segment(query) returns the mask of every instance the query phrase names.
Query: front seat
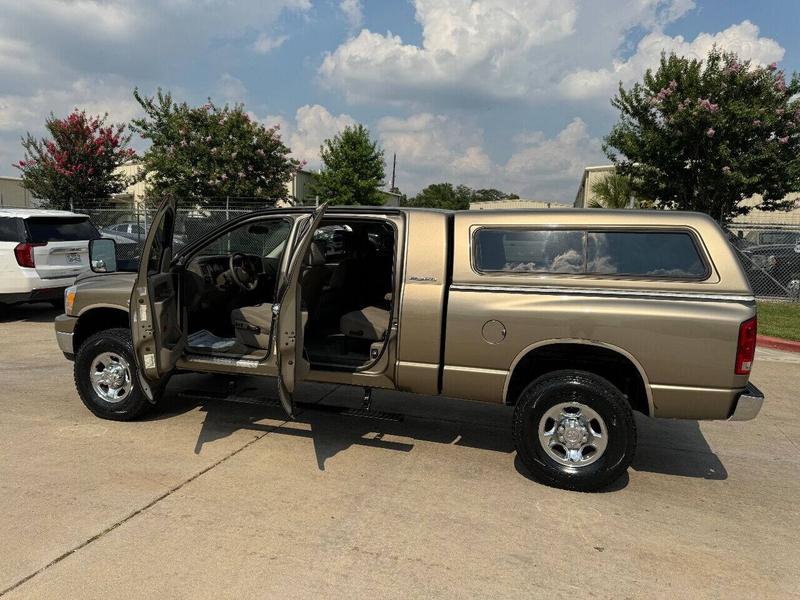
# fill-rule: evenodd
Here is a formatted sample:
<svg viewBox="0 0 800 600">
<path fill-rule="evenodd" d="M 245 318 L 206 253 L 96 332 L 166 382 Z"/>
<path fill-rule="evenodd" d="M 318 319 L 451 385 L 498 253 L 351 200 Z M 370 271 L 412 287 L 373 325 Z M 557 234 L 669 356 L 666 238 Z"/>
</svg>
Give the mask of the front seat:
<svg viewBox="0 0 800 600">
<path fill-rule="evenodd" d="M 272 319 L 272 303 L 263 303 L 252 306 L 245 306 L 235 309 L 231 313 L 231 319 L 237 341 L 249 347 L 268 350 Z"/>
<path fill-rule="evenodd" d="M 340 320 L 340 327 L 341 333 L 348 337 L 366 340 L 373 342 L 382 341 L 389 327 L 390 317 L 389 311 L 373 306 L 370 306 L 357 310 L 349 312 L 342 316 Z"/>
</svg>

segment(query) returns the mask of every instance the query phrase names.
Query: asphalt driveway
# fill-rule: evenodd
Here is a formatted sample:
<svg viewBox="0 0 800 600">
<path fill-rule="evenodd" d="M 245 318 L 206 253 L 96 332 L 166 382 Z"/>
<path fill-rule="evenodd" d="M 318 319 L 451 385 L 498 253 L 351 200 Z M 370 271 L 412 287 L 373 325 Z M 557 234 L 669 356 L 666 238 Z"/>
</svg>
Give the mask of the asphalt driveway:
<svg viewBox="0 0 800 600">
<path fill-rule="evenodd" d="M 0 320 L 0 594 L 3 598 L 304 597 L 545 597 L 549 598 L 696 597 L 781 598 L 798 594 L 800 578 L 796 557 L 800 551 L 800 418 L 798 414 L 800 356 L 759 350 L 753 378 L 768 398 L 759 419 L 745 423 L 639 420 L 639 452 L 629 475 L 605 493 L 583 494 L 550 489 L 527 479 L 512 450 L 509 409 L 428 397 L 375 392 L 374 408 L 406 414 L 402 423 L 343 416 L 324 410 L 307 410 L 290 423 L 275 405 L 234 403 L 208 398 L 218 393 L 246 398 L 277 398 L 273 381 L 246 380 L 231 388 L 222 377 L 190 376 L 174 379 L 163 407 L 146 420 L 124 424 L 98 420 L 81 405 L 72 383 L 72 365 L 58 353 L 52 330 L 53 309 L 38 305 L 13 309 Z M 310 384 L 301 391 L 303 401 L 328 406 L 359 405 L 360 390 Z"/>
</svg>

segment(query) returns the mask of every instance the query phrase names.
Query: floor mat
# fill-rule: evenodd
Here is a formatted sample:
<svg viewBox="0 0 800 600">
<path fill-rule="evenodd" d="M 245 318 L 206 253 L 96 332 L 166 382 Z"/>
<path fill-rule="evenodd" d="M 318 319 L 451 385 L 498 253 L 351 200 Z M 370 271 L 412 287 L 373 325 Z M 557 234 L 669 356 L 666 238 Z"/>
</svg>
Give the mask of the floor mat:
<svg viewBox="0 0 800 600">
<path fill-rule="evenodd" d="M 216 354 L 225 354 L 237 352 L 241 352 L 242 347 L 235 338 L 223 338 L 215 335 L 207 330 L 203 329 L 188 336 L 188 345 L 190 350 L 197 353 Z"/>
</svg>

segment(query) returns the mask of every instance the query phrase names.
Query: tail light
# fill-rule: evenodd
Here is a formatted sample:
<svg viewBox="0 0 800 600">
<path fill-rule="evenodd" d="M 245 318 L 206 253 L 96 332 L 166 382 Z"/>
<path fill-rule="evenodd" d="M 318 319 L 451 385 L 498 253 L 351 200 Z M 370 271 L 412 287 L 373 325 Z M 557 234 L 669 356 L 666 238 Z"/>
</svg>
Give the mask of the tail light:
<svg viewBox="0 0 800 600">
<path fill-rule="evenodd" d="M 738 339 L 735 369 L 736 375 L 746 375 L 750 373 L 755 353 L 757 336 L 757 318 L 754 317 L 740 324 Z"/>
<path fill-rule="evenodd" d="M 22 267 L 35 268 L 35 261 L 33 252 L 33 248 L 47 245 L 43 243 L 25 243 L 19 243 L 14 249 L 14 253 L 18 264 Z"/>
</svg>

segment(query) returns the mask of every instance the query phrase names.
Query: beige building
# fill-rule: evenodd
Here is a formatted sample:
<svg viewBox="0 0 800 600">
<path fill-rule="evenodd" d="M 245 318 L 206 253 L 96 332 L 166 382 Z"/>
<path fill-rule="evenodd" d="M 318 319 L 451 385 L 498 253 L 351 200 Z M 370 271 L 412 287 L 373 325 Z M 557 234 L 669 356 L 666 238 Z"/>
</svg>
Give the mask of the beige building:
<svg viewBox="0 0 800 600">
<path fill-rule="evenodd" d="M 22 185 L 22 178 L 1 176 L 0 179 L 0 208 L 28 208 L 34 206 L 35 200 L 30 191 L 26 190 Z"/>
<path fill-rule="evenodd" d="M 603 180 L 615 171 L 614 165 L 602 165 L 585 167 L 573 205 L 576 208 L 585 208 L 589 206 L 592 201 L 597 199 L 592 191 L 592 187 L 598 182 Z"/>
<path fill-rule="evenodd" d="M 478 201 L 470 203 L 469 210 L 482 210 L 505 209 L 509 210 L 522 209 L 529 209 L 570 208 L 566 204 L 555 202 L 544 201 L 525 199 L 504 199 L 506 200 L 488 201 Z"/>
<path fill-rule="evenodd" d="M 300 170 L 295 173 L 286 185 L 289 196 L 293 203 L 313 204 L 314 199 L 311 193 L 311 188 L 314 178 L 314 172 L 305 170 Z M 116 200 L 128 202 L 132 202 L 138 206 L 144 202 L 148 189 L 146 180 L 139 180 L 129 186 L 121 193 L 114 196 Z M 131 179 L 138 177 L 143 167 L 140 162 L 132 161 L 119 167 L 117 171 Z"/>
</svg>

